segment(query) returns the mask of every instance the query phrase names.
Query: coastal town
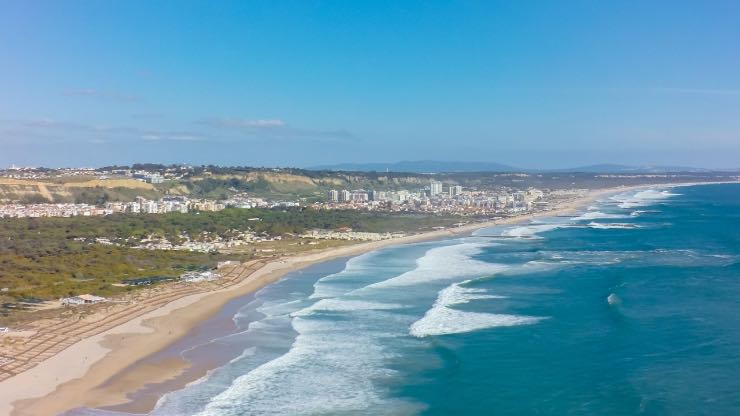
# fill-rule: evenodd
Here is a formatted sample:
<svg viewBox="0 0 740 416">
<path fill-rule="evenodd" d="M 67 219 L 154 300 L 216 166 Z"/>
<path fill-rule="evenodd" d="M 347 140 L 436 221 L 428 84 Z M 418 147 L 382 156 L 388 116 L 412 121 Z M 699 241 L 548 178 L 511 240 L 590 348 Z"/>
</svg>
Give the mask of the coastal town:
<svg viewBox="0 0 740 416">
<path fill-rule="evenodd" d="M 456 182 L 443 182 L 432 179 L 417 188 L 407 188 L 386 186 L 381 189 L 329 189 L 324 200 L 316 198 L 295 197 L 291 199 L 259 196 L 233 188 L 221 198 L 199 198 L 186 195 L 167 194 L 157 199 L 153 199 L 138 195 L 129 200 L 88 202 L 40 202 L 32 203 L 0 197 L 0 218 L 20 218 L 101 216 L 125 213 L 130 214 L 159 214 L 219 211 L 228 208 L 284 208 L 303 207 L 320 210 L 330 209 L 460 215 L 465 216 L 488 215 L 507 215 L 544 209 L 548 204 L 548 200 L 566 197 L 582 190 L 578 189 L 552 190 L 526 186 L 522 187 L 502 186 L 493 187 L 463 186 Z M 98 187 L 113 186 L 122 180 L 134 180 L 151 186 L 172 183 L 196 174 L 206 177 L 213 174 L 206 168 L 195 169 L 189 166 L 180 166 L 153 170 L 112 168 L 103 169 L 73 168 L 53 170 L 12 167 L 0 173 L 0 177 L 19 181 L 40 180 L 54 181 L 81 178 L 94 178 Z"/>
<path fill-rule="evenodd" d="M 462 215 L 512 214 L 546 208 L 547 204 L 544 191 L 533 188 L 525 190 L 502 189 L 497 191 L 477 190 L 469 190 L 457 185 L 451 185 L 448 192 L 441 193 L 442 183 L 432 181 L 428 188 L 417 190 L 380 191 L 372 190 L 330 190 L 326 201 L 304 205 L 313 209 L 346 209 L 391 212 L 409 212 Z M 167 196 L 157 200 L 149 200 L 140 196 L 129 202 L 108 202 L 101 206 L 82 203 L 48 203 L 24 204 L 18 203 L 0 204 L 0 218 L 30 218 L 53 217 L 100 216 L 125 213 L 134 214 L 158 214 L 218 211 L 228 208 L 289 208 L 302 206 L 302 201 L 273 201 L 240 193 L 223 200 L 205 199 L 192 199 L 185 196 Z M 550 196 L 557 197 L 577 192 L 580 190 L 558 191 Z"/>
<path fill-rule="evenodd" d="M 465 188 L 459 185 L 447 184 L 432 180 L 428 186 L 414 191 L 404 190 L 383 191 L 373 190 L 329 190 L 327 196 L 327 203 L 319 205 L 319 209 L 350 209 L 377 210 L 391 212 L 412 212 L 461 215 L 490 215 L 494 214 L 507 215 L 547 208 L 548 203 L 545 195 L 556 197 L 580 191 L 572 189 L 565 193 L 556 191 L 552 196 L 550 191 L 533 188 L 523 189 L 502 188 L 494 190 L 485 190 Z"/>
<path fill-rule="evenodd" d="M 329 191 L 327 201 L 312 203 L 304 208 L 314 210 L 350 210 L 394 214 L 409 213 L 431 215 L 460 216 L 459 225 L 465 224 L 475 218 L 502 217 L 547 210 L 549 202 L 542 190 L 530 189 L 525 191 L 503 190 L 496 192 L 467 190 L 459 186 L 450 186 L 447 192 L 441 192 L 442 183 L 432 181 L 428 187 L 413 192 L 405 190 L 396 191 L 334 190 Z M 259 208 L 268 209 L 286 209 L 300 207 L 300 201 L 271 201 L 239 193 L 226 200 L 191 199 L 183 196 L 164 197 L 156 202 L 140 197 L 130 202 L 110 202 L 101 207 L 85 204 L 15 204 L 0 205 L 0 218 L 86 217 L 122 214 L 134 215 L 174 213 L 196 215 L 201 212 L 217 212 L 228 208 L 243 209 Z M 182 231 L 175 239 L 155 234 L 150 234 L 137 239 L 116 237 L 103 235 L 92 238 L 76 238 L 77 241 L 93 244 L 131 247 L 149 250 L 178 250 L 208 253 L 235 250 L 245 246 L 281 240 L 283 236 L 257 232 L 248 228 L 221 234 L 205 231 L 195 236 Z M 355 231 L 350 228 L 334 229 L 314 229 L 291 237 L 307 240 L 379 241 L 385 239 L 403 237 L 407 233 L 398 231 L 380 233 Z M 549 200 L 561 201 L 581 195 L 583 191 L 574 190 L 548 193 Z M 247 222 L 260 222 L 261 218 L 252 216 Z M 264 252 L 270 249 L 259 249 Z"/>
<path fill-rule="evenodd" d="M 0 218 L 30 218 L 53 217 L 100 216 L 125 213 L 134 214 L 157 214 L 219 211 L 228 207 L 235 208 L 286 208 L 299 206 L 299 202 L 283 201 L 267 201 L 261 198 L 253 198 L 240 193 L 226 200 L 198 199 L 193 199 L 183 196 L 164 197 L 158 200 L 149 200 L 138 195 L 134 201 L 124 202 L 109 202 L 100 206 L 83 203 L 55 203 L 21 204 L 17 203 L 0 205 Z"/>
</svg>

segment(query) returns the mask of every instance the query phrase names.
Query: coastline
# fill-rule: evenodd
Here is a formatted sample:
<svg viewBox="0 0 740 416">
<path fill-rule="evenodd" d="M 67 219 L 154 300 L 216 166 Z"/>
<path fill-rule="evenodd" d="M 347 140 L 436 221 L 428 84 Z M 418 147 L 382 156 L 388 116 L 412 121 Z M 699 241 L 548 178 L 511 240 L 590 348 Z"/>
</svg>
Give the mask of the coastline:
<svg viewBox="0 0 740 416">
<path fill-rule="evenodd" d="M 126 382 L 110 386 L 103 383 L 140 361 L 184 337 L 199 323 L 215 314 L 229 301 L 253 292 L 281 278 L 288 273 L 315 264 L 339 258 L 353 256 L 391 246 L 441 239 L 469 234 L 478 229 L 494 226 L 521 223 L 535 218 L 568 214 L 583 208 L 594 201 L 606 195 L 658 185 L 640 185 L 627 187 L 608 188 L 589 191 L 586 195 L 564 203 L 551 210 L 413 235 L 402 238 L 363 243 L 312 253 L 278 259 L 267 263 L 240 282 L 227 288 L 185 296 L 122 324 L 76 343 L 28 370 L 0 383 L 3 394 L 0 398 L 0 414 L 24 415 L 55 414 L 83 406 L 101 407 L 125 403 L 127 395 L 139 389 L 149 382 L 163 381 L 178 375 L 187 365 L 186 361 L 174 361 L 141 369 L 138 374 L 146 377 L 128 377 Z"/>
</svg>

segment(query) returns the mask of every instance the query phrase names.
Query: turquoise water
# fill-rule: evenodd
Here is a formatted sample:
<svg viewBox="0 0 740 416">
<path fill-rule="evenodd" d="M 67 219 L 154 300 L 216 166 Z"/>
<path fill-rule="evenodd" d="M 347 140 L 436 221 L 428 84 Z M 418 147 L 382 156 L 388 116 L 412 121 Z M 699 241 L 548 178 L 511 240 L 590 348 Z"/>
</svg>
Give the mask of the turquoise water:
<svg viewBox="0 0 740 416">
<path fill-rule="evenodd" d="M 542 414 L 632 415 L 695 414 L 740 414 L 740 184 L 632 191 L 602 200 L 572 218 L 550 218 L 529 224 L 480 230 L 472 237 L 390 248 L 343 261 L 324 264 L 291 275 L 245 301 L 233 318 L 237 329 L 197 347 L 190 352 L 226 345 L 239 352 L 202 380 L 164 397 L 153 414 L 252 415 L 286 414 L 499 415 Z"/>
</svg>

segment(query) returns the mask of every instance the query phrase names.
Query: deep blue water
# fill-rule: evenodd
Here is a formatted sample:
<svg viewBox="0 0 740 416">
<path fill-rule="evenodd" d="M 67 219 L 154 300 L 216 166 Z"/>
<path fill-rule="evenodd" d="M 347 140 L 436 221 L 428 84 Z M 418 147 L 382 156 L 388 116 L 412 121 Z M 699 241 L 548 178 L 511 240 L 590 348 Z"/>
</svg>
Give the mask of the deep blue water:
<svg viewBox="0 0 740 416">
<path fill-rule="evenodd" d="M 246 300 L 233 318 L 238 329 L 201 346 L 200 354 L 215 344 L 240 352 L 203 379 L 162 399 L 154 414 L 255 415 L 283 414 L 504 415 L 589 415 L 740 414 L 740 184 L 696 186 L 629 192 L 605 199 L 572 218 L 548 218 L 531 224 L 483 229 L 471 237 L 389 248 L 345 261 L 323 264 L 291 275 Z"/>
</svg>

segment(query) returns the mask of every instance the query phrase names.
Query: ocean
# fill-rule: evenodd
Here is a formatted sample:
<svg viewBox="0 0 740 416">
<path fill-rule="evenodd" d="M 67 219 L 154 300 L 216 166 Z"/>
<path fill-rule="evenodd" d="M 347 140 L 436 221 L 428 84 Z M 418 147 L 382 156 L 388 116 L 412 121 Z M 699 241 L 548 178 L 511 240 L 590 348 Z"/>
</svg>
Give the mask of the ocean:
<svg viewBox="0 0 740 416">
<path fill-rule="evenodd" d="M 190 360 L 219 354 L 218 366 L 198 381 L 162 397 L 152 415 L 561 415 L 565 414 L 610 415 L 740 414 L 740 184 L 645 189 L 609 196 L 571 217 L 543 218 L 530 223 L 482 229 L 468 237 L 387 248 L 352 258 L 324 263 L 294 273 L 227 308 L 233 329 L 200 339 L 180 354 Z"/>
</svg>

